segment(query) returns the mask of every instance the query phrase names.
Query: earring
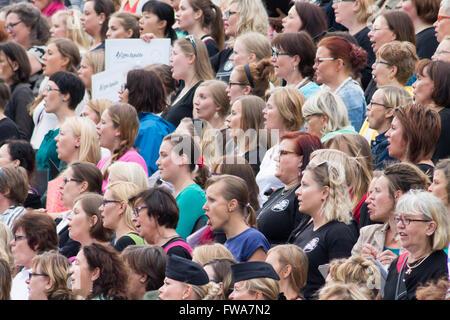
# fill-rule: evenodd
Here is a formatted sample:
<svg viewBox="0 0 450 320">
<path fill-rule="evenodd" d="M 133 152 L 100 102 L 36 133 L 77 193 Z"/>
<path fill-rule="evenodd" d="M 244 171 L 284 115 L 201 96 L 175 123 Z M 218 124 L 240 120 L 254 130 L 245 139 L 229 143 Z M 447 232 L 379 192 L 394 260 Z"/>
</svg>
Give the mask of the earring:
<svg viewBox="0 0 450 320">
<path fill-rule="evenodd" d="M 63 97 L 62 102 L 65 102 L 65 99 Z"/>
</svg>

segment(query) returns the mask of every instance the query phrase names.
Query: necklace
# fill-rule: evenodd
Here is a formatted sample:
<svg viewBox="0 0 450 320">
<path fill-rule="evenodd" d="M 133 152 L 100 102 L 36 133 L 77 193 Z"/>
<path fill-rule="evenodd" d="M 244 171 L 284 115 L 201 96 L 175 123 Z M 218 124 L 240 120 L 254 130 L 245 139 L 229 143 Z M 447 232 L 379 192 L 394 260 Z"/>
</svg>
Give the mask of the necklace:
<svg viewBox="0 0 450 320">
<path fill-rule="evenodd" d="M 411 274 L 412 270 L 413 269 L 417 267 L 423 263 L 431 254 L 430 252 L 429 254 L 422 258 L 414 262 L 414 264 L 416 265 L 412 266 L 408 263 L 406 264 L 408 269 L 407 270 L 405 273 L 406 274 Z M 417 262 L 418 261 L 420 262 Z"/>
</svg>

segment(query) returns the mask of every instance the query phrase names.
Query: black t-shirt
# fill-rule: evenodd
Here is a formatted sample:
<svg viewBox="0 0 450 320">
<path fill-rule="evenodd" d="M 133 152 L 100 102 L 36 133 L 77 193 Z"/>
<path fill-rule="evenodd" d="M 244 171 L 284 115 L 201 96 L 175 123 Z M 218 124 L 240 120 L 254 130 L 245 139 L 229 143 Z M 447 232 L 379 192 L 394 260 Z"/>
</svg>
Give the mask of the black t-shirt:
<svg viewBox="0 0 450 320">
<path fill-rule="evenodd" d="M 11 92 L 11 98 L 5 107 L 4 114 L 16 123 L 19 132 L 20 138 L 29 141 L 32 135 L 34 127 L 34 123 L 32 118 L 29 112 L 29 106 L 34 100 L 33 93 L 28 83 L 19 83 L 10 86 Z"/>
<path fill-rule="evenodd" d="M 177 127 L 182 119 L 186 117 L 193 118 L 193 100 L 196 88 L 200 85 L 201 81 L 200 81 L 192 87 L 181 99 L 174 104 L 165 112 L 160 116 L 170 122 L 176 127 Z M 174 102 L 178 96 L 181 92 L 185 85 L 182 85 L 174 98 Z"/>
<path fill-rule="evenodd" d="M 167 255 L 169 255 L 173 254 L 184 258 L 192 260 L 192 257 L 189 251 L 183 247 L 179 245 L 175 245 L 168 249 L 167 253 L 166 251 Z M 182 241 L 186 243 L 186 241 L 181 237 L 178 237 L 171 239 L 163 245 L 162 246 L 163 250 L 167 247 L 172 243 L 178 241 Z"/>
<path fill-rule="evenodd" d="M 435 30 L 433 26 L 423 30 L 416 35 L 416 49 L 419 59 L 431 59 L 437 48 L 439 44 L 435 35 Z"/>
<path fill-rule="evenodd" d="M 201 38 L 201 39 L 204 43 L 206 47 L 208 52 L 208 56 L 211 57 L 218 53 L 219 51 L 218 45 L 217 44 L 215 40 L 209 35 L 206 35 Z"/>
<path fill-rule="evenodd" d="M 406 264 L 404 266 L 403 273 L 402 271 L 405 292 L 400 287 L 398 295 L 399 295 L 399 300 L 416 300 L 416 290 L 420 285 L 424 285 L 430 280 L 435 280 L 443 277 L 448 278 L 447 261 L 447 256 L 443 250 L 439 250 L 434 252 L 422 262 L 418 261 L 410 266 L 418 265 L 416 267 L 411 269 L 410 274 L 406 274 L 408 268 Z M 384 288 L 384 300 L 395 300 L 395 294 L 399 276 L 397 265 L 398 258 L 391 263 Z"/>
<path fill-rule="evenodd" d="M 436 145 L 434 153 L 432 159 L 434 163 L 437 163 L 440 159 L 444 159 L 450 157 L 450 108 L 443 108 L 439 113 L 441 121 L 441 131 L 440 136 Z"/>
<path fill-rule="evenodd" d="M 6 116 L 5 118 L 1 119 L 0 122 L 0 144 L 6 140 L 9 139 L 19 139 L 20 137 L 19 131 L 17 126 L 15 122 Z"/>
<path fill-rule="evenodd" d="M 366 66 L 361 72 L 362 76 L 361 80 L 363 89 L 364 91 L 366 89 L 369 83 L 372 78 L 372 65 L 376 58 L 372 48 L 372 44 L 369 39 L 368 34 L 370 30 L 368 27 L 365 27 L 354 35 L 354 36 L 358 43 L 360 47 L 362 47 L 367 53 L 367 61 Z"/>
<path fill-rule="evenodd" d="M 216 79 L 228 83 L 234 65 L 229 58 L 233 52 L 233 48 L 229 47 L 217 53 L 217 54 L 210 58 L 211 65 L 213 69 L 216 73 Z"/>
<path fill-rule="evenodd" d="M 257 211 L 258 230 L 263 233 L 272 246 L 274 245 L 286 243 L 290 234 L 298 226 L 301 221 L 306 221 L 311 218 L 307 215 L 299 212 L 298 207 L 298 200 L 295 191 L 298 187 L 298 185 L 284 192 L 284 187 L 280 188 L 273 193 L 271 195 L 260 210 Z"/>
<path fill-rule="evenodd" d="M 307 283 L 303 290 L 304 295 L 306 299 L 314 299 L 317 291 L 325 284 L 325 279 L 321 274 L 318 268 L 320 265 L 327 264 L 333 259 L 351 257 L 351 251 L 359 236 L 359 232 L 356 221 L 352 218 L 352 222 L 348 225 L 342 222 L 334 220 L 327 223 L 316 230 L 313 230 L 313 222 L 305 223 L 298 227 L 290 239 L 292 243 L 302 248 L 308 257 L 308 268 Z"/>
</svg>

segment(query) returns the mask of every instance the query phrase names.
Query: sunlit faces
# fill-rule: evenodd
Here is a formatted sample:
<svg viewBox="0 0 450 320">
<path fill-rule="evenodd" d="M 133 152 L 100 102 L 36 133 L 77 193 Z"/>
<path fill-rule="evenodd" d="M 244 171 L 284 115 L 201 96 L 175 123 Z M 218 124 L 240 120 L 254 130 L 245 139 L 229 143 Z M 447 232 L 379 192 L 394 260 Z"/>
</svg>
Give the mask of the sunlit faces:
<svg viewBox="0 0 450 320">
<path fill-rule="evenodd" d="M 147 275 L 141 275 L 137 273 L 136 272 L 133 268 L 128 265 L 128 263 L 125 263 L 127 267 L 128 271 L 127 292 L 128 299 L 133 300 L 142 300 L 143 297 L 146 291 L 146 287 L 145 289 L 146 283 Z"/>
<path fill-rule="evenodd" d="M 74 240 L 82 243 L 89 237 L 90 231 L 92 227 L 96 222 L 97 216 L 89 217 L 83 209 L 80 201 L 75 203 L 75 204 L 71 212 L 68 217 L 69 224 L 68 222 L 69 237 Z"/>
<path fill-rule="evenodd" d="M 355 15 L 354 8 L 356 1 L 341 1 L 339 2 L 334 2 L 332 6 L 334 10 L 336 23 L 337 22 L 341 24 L 345 23 L 347 21 L 351 21 Z"/>
<path fill-rule="evenodd" d="M 14 69 L 14 65 L 17 65 L 17 63 L 12 62 L 5 54 L 3 51 L 0 51 L 0 77 L 4 79 L 8 84 L 12 84 L 13 82 Z"/>
<path fill-rule="evenodd" d="M 164 284 L 159 289 L 159 294 L 158 299 L 163 300 L 181 300 L 186 298 L 187 290 L 187 285 L 182 282 L 171 279 L 166 277 L 164 280 Z"/>
<path fill-rule="evenodd" d="M 434 172 L 433 179 L 432 183 L 428 189 L 428 191 L 440 199 L 445 206 L 449 205 L 448 201 L 447 184 L 448 183 L 449 183 L 446 178 L 445 173 L 441 170 L 435 170 Z"/>
<path fill-rule="evenodd" d="M 49 0 L 31 0 L 30 2 L 40 10 L 42 11 L 47 8 L 50 4 L 51 1 Z"/>
<path fill-rule="evenodd" d="M 69 163 L 74 157 L 74 155 L 78 153 L 78 149 L 80 145 L 81 138 L 76 136 L 75 135 L 71 127 L 67 124 L 63 124 L 60 129 L 59 134 L 55 137 L 56 145 L 56 151 L 58 154 L 58 158 L 64 161 Z"/>
<path fill-rule="evenodd" d="M 47 290 L 51 289 L 52 283 L 49 277 L 41 272 L 39 268 L 31 271 L 33 278 L 25 280 L 28 286 L 29 294 L 28 300 L 48 300 L 46 292 Z"/>
<path fill-rule="evenodd" d="M 9 144 L 5 143 L 7 144 L 3 144 L 0 148 L 0 167 L 2 167 L 12 163 L 14 163 L 15 166 L 18 166 L 20 164 L 20 160 L 12 160 L 11 155 L 9 149 Z"/>
<path fill-rule="evenodd" d="M 94 70 L 93 68 L 88 62 L 85 58 L 81 58 L 80 66 L 78 70 L 78 75 L 85 85 L 86 89 L 91 89 L 92 84 L 91 79 L 92 75 L 94 74 Z"/>
<path fill-rule="evenodd" d="M 379 222 L 386 222 L 389 218 L 395 207 L 395 201 L 391 194 L 390 195 L 389 186 L 390 182 L 386 177 L 382 176 L 374 180 L 373 185 L 373 190 L 370 195 L 370 199 L 368 203 L 369 214 L 372 221 Z"/>
<path fill-rule="evenodd" d="M 195 56 L 193 55 L 187 56 L 181 49 L 178 44 L 175 44 L 171 51 L 170 59 L 169 59 L 171 67 L 172 77 L 177 80 L 183 80 L 190 71 L 191 68 L 187 68 L 195 63 Z"/>
<path fill-rule="evenodd" d="M 209 186 L 206 191 L 206 198 L 207 200 L 203 207 L 203 208 L 208 219 L 207 224 L 210 226 L 211 230 L 219 230 L 228 222 L 230 218 L 230 214 L 228 206 L 228 201 L 222 196 L 223 182 L 218 182 Z"/>
<path fill-rule="evenodd" d="M 53 15 L 51 19 L 52 25 L 50 29 L 51 38 L 63 38 L 67 37 L 67 30 L 63 15 Z"/>
<path fill-rule="evenodd" d="M 371 99 L 371 103 L 368 104 L 366 108 L 366 114 L 368 123 L 370 128 L 378 131 L 393 115 L 393 109 L 385 107 L 383 101 L 384 95 L 382 90 L 376 90 Z"/>
<path fill-rule="evenodd" d="M 133 32 L 131 29 L 127 30 L 124 28 L 122 19 L 115 17 L 111 17 L 109 20 L 108 25 L 108 29 L 106 35 L 107 39 L 122 39 L 131 38 Z"/>
<path fill-rule="evenodd" d="M 73 178 L 73 171 L 70 166 L 64 171 L 63 176 L 66 182 L 63 181 L 59 188 L 61 194 L 62 200 L 62 204 L 66 207 L 71 208 L 76 197 L 77 197 L 85 190 L 86 186 L 81 182 Z"/>
<path fill-rule="evenodd" d="M 278 178 L 283 182 L 286 183 L 290 182 L 293 179 L 297 179 L 299 171 L 302 165 L 303 156 L 300 156 L 295 153 L 297 147 L 294 139 L 283 139 L 279 145 L 280 154 L 275 157 L 276 165 L 276 170 L 274 175 Z"/>
<path fill-rule="evenodd" d="M 387 147 L 390 156 L 400 160 L 405 159 L 406 155 L 407 146 L 407 142 L 404 137 L 403 128 L 401 124 L 396 117 L 394 117 L 389 130 L 387 131 L 385 135 L 387 138 L 389 144 Z"/>
<path fill-rule="evenodd" d="M 249 291 L 246 285 L 246 281 L 239 281 L 234 284 L 234 288 L 229 297 L 230 300 L 256 300 L 257 298 L 257 294 L 258 293 Z"/>
<path fill-rule="evenodd" d="M 194 108 L 195 113 L 196 111 L 197 118 L 202 119 L 208 121 L 213 118 L 216 114 L 220 107 L 215 104 L 213 97 L 210 90 L 207 86 L 199 86 L 196 90 L 194 96 L 193 102 Z"/>
<path fill-rule="evenodd" d="M 47 87 L 44 91 L 43 93 L 44 99 L 44 107 L 46 112 L 49 113 L 53 113 L 57 112 L 61 105 L 63 101 L 63 96 L 60 92 L 58 87 L 55 82 L 52 81 L 48 81 Z"/>
<path fill-rule="evenodd" d="M 399 221 L 396 226 L 397 226 L 397 230 L 400 237 L 401 245 L 403 248 L 411 252 L 423 246 L 423 244 L 429 242 L 429 235 L 433 234 L 436 228 L 436 223 L 428 218 L 422 215 L 417 214 L 399 213 L 395 215 L 401 217 L 403 221 Z M 418 221 L 411 221 L 408 225 L 403 222 L 405 219 L 420 220 Z"/>
<path fill-rule="evenodd" d="M 372 44 L 373 51 L 375 52 L 384 44 L 391 41 L 396 40 L 396 36 L 394 32 L 389 29 L 386 19 L 380 15 L 375 20 L 372 26 L 371 30 L 368 34 L 370 40 Z"/>
<path fill-rule="evenodd" d="M 254 61 L 250 61 L 251 59 L 251 55 L 247 50 L 245 46 L 243 45 L 241 41 L 237 40 L 234 45 L 233 48 L 233 52 L 228 60 L 232 61 L 234 66 L 243 65 L 247 64 Z"/>
<path fill-rule="evenodd" d="M 151 12 L 143 12 L 141 17 L 139 21 L 139 27 L 140 33 L 141 35 L 147 33 L 152 33 L 156 35 L 160 33 L 160 30 L 164 31 L 166 24 L 167 26 L 167 21 L 164 20 L 160 20 L 157 15 Z"/>
<path fill-rule="evenodd" d="M 326 189 L 318 184 L 314 179 L 313 174 L 310 170 L 305 170 L 303 173 L 300 187 L 294 192 L 297 196 L 299 205 L 299 211 L 300 211 L 309 215 L 313 215 L 321 210 L 322 206 L 328 195 Z"/>
<path fill-rule="evenodd" d="M 412 2 L 411 0 L 403 0 L 398 3 L 397 8 L 404 12 L 408 14 L 408 15 L 411 19 L 413 21 L 417 20 L 418 18 L 417 10 L 415 6 Z"/>
<path fill-rule="evenodd" d="M 143 208 L 145 205 L 145 203 L 141 201 L 137 201 L 134 206 L 136 208 L 140 208 L 138 216 L 134 215 L 132 220 L 136 227 L 140 236 L 145 239 L 147 243 L 151 244 L 155 242 L 154 239 L 156 234 L 158 230 L 157 225 L 155 218 L 149 216 L 147 212 L 147 208 Z"/>
<path fill-rule="evenodd" d="M 413 90 L 413 94 L 415 102 L 424 105 L 430 104 L 433 102 L 432 95 L 434 88 L 434 83 L 428 74 L 428 67 L 425 67 L 422 72 L 422 74 L 418 73 L 415 75 L 417 76 L 416 80 L 412 85 Z"/>
<path fill-rule="evenodd" d="M 227 10 L 228 12 L 223 15 L 224 27 L 226 36 L 227 36 L 231 37 L 236 36 L 240 15 L 239 13 L 240 9 L 239 4 L 236 2 L 230 5 Z"/>
<path fill-rule="evenodd" d="M 112 229 L 115 230 L 119 224 L 123 211 L 121 208 L 122 204 L 119 202 L 110 202 L 102 204 L 99 209 L 101 213 L 104 228 Z M 104 192 L 104 200 L 110 201 L 114 199 L 111 191 L 109 189 Z"/>
<path fill-rule="evenodd" d="M 89 119 L 93 121 L 95 125 L 96 124 L 100 121 L 100 120 L 96 112 L 87 104 L 85 104 L 81 113 L 81 116 Z"/>
<path fill-rule="evenodd" d="M 337 71 L 336 64 L 337 60 L 319 60 L 324 58 L 327 59 L 332 58 L 330 50 L 323 46 L 321 46 L 317 49 L 316 56 L 316 61 L 313 67 L 315 71 L 315 77 L 317 82 L 326 84 L 336 77 Z"/>
<path fill-rule="evenodd" d="M 186 31 L 191 30 L 191 29 L 197 22 L 201 17 L 201 10 L 195 12 L 192 7 L 189 1 L 187 0 L 181 0 L 180 2 L 179 9 L 176 13 L 176 18 L 178 22 L 179 28 Z"/>
<path fill-rule="evenodd" d="M 374 80 L 377 84 L 378 87 L 391 84 L 393 80 L 395 75 L 393 66 L 388 62 L 385 61 L 381 59 L 379 59 L 373 63 L 372 68 L 372 73 Z"/>
<path fill-rule="evenodd" d="M 115 143 L 120 136 L 120 128 L 118 127 L 116 128 L 109 114 L 108 110 L 105 110 L 102 114 L 101 118 L 96 127 L 98 136 L 99 138 L 100 146 L 112 150 L 114 147 Z"/>
<path fill-rule="evenodd" d="M 102 25 L 103 24 L 105 19 L 105 15 L 103 14 L 98 15 L 94 9 L 94 5 L 96 3 L 93 1 L 88 1 L 84 3 L 83 12 L 83 16 L 82 14 L 80 21 L 81 19 L 82 26 L 86 33 L 87 33 L 92 36 L 99 32 L 100 32 Z"/>
<path fill-rule="evenodd" d="M 172 152 L 174 147 L 170 141 L 165 140 L 162 143 L 159 150 L 159 157 L 156 162 L 156 166 L 157 165 L 160 172 L 160 177 L 164 180 L 170 182 L 175 180 L 179 175 L 180 166 L 185 162 L 183 157 L 174 152 Z"/>
<path fill-rule="evenodd" d="M 288 75 L 292 73 L 295 69 L 299 62 L 299 60 L 298 55 L 293 56 L 286 54 L 280 54 L 276 57 L 272 57 L 271 59 L 274 66 L 275 73 L 276 77 L 286 79 Z M 285 52 L 281 49 L 276 49 L 283 53 Z"/>
<path fill-rule="evenodd" d="M 43 71 L 44 75 L 49 77 L 56 72 L 66 70 L 68 63 L 69 65 L 70 59 L 67 57 L 63 57 L 59 51 L 55 43 L 52 43 L 47 46 L 47 50 L 42 58 L 43 62 Z"/>
<path fill-rule="evenodd" d="M 267 256 L 265 262 L 270 264 L 281 279 L 283 279 L 282 269 L 285 267 L 280 264 L 280 258 L 279 254 L 275 251 L 271 251 Z"/>
<path fill-rule="evenodd" d="M 83 249 L 80 249 L 70 268 L 71 274 L 71 284 L 72 292 L 77 295 L 84 297 L 88 296 L 95 280 L 99 277 L 99 269 L 97 268 L 91 271 L 85 256 Z"/>
<path fill-rule="evenodd" d="M 302 27 L 302 23 L 301 19 L 296 10 L 295 5 L 293 5 L 290 9 L 287 16 L 282 19 L 283 32 L 285 33 L 292 32 L 299 32 Z"/>
<path fill-rule="evenodd" d="M 328 121 L 328 117 L 326 115 L 322 114 L 313 114 L 305 117 L 305 124 L 304 122 L 305 129 L 308 133 L 315 134 L 320 137 L 322 137 L 322 132 L 324 128 L 325 128 Z"/>
<path fill-rule="evenodd" d="M 232 136 L 238 136 L 241 129 L 242 107 L 241 101 L 237 101 L 232 105 L 230 114 L 227 117 L 225 121 L 227 127 L 229 128 L 231 137 Z"/>
<path fill-rule="evenodd" d="M 266 129 L 271 130 L 279 129 L 283 129 L 285 126 L 283 119 L 280 113 L 278 108 L 275 103 L 273 97 L 273 95 L 271 95 L 266 104 L 266 106 L 263 110 L 264 124 Z"/>
<path fill-rule="evenodd" d="M 251 90 L 249 85 L 243 82 L 238 81 L 239 75 L 237 71 L 233 70 L 230 75 L 229 81 L 228 85 L 226 89 L 227 95 L 230 101 L 231 106 L 234 103 L 238 97 L 248 94 L 249 94 Z"/>
<path fill-rule="evenodd" d="M 18 265 L 24 266 L 27 268 L 31 268 L 31 262 L 34 257 L 38 252 L 32 249 L 28 244 L 25 232 L 22 228 L 18 228 L 15 233 L 16 240 L 14 240 L 10 243 L 12 252 L 14 259 L 15 264 Z"/>
<path fill-rule="evenodd" d="M 7 15 L 5 23 L 5 27 L 8 32 L 9 36 L 9 40 L 11 40 L 23 46 L 27 49 L 31 46 L 30 39 L 31 27 L 26 26 L 20 19 L 20 17 L 15 13 L 11 13 Z"/>
<path fill-rule="evenodd" d="M 433 25 L 435 29 L 435 34 L 438 41 L 439 43 L 443 40 L 446 35 L 450 35 L 450 18 L 443 18 L 441 19 L 436 21 Z M 445 12 L 445 7 L 441 7 L 438 12 L 438 16 L 446 17 L 450 16 Z"/>
</svg>

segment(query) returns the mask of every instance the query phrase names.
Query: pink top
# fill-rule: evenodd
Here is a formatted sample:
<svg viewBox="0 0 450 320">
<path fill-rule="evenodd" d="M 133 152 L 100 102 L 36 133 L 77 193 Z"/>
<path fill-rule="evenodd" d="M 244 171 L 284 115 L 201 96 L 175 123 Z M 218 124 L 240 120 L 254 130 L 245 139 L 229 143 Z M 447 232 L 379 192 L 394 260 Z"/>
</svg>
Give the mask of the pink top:
<svg viewBox="0 0 450 320">
<path fill-rule="evenodd" d="M 57 1 L 53 1 L 55 2 L 51 2 L 49 6 L 43 10 L 42 9 L 42 14 L 48 17 L 50 17 L 56 12 L 60 10 L 66 9 L 65 5 L 64 4 Z"/>
<path fill-rule="evenodd" d="M 128 162 L 135 162 L 142 166 L 148 177 L 148 170 L 147 165 L 145 161 L 141 155 L 135 150 L 131 149 L 131 150 L 127 151 L 124 155 L 117 160 L 117 161 Z M 111 156 L 108 156 L 103 158 L 98 162 L 97 167 L 101 170 L 105 163 L 109 160 Z M 107 180 L 104 180 L 102 186 L 103 193 L 107 184 Z"/>
</svg>

